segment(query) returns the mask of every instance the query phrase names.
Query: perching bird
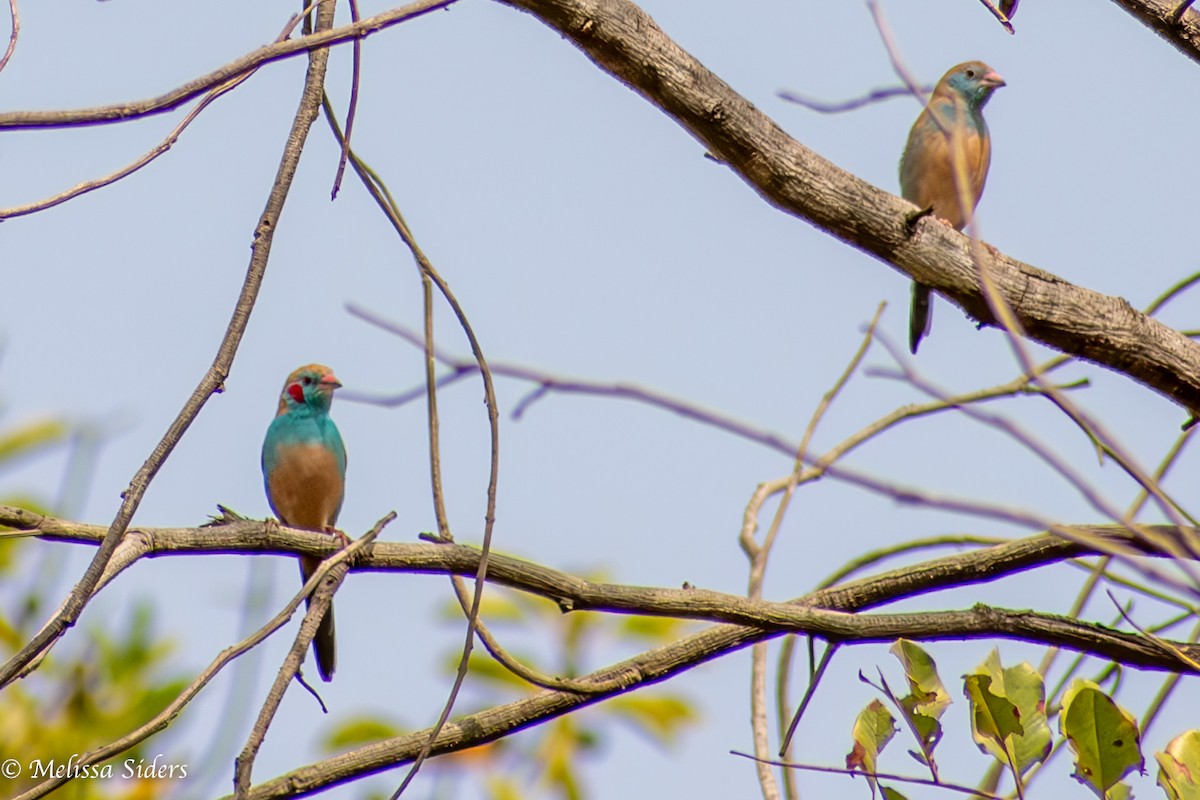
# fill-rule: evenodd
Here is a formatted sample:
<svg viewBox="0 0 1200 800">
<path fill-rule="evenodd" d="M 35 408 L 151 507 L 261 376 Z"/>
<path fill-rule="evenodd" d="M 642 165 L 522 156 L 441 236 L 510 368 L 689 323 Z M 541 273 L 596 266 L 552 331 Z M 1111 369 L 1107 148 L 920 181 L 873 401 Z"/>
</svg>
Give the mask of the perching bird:
<svg viewBox="0 0 1200 800">
<path fill-rule="evenodd" d="M 953 67 L 940 79 L 931 96 L 927 107 L 919 116 L 911 129 L 899 168 L 902 196 L 960 230 L 968 223 L 983 192 L 991 156 L 990 136 L 981 111 L 995 89 L 1006 84 L 996 72 L 982 62 L 972 60 Z M 930 287 L 914 282 L 910 323 L 910 349 L 915 354 L 921 339 L 930 329 Z M 955 181 L 951 141 L 957 142 L 964 157 L 967 207 L 960 203 Z"/>
<path fill-rule="evenodd" d="M 262 465 L 269 504 L 279 520 L 288 526 L 337 534 L 335 526 L 343 501 L 346 454 L 341 436 L 329 413 L 333 392 L 342 385 L 327 366 L 312 364 L 295 369 L 284 384 L 276 416 L 268 428 L 262 450 Z M 331 605 L 322 620 L 312 643 L 318 671 L 323 681 L 330 682 L 336 665 L 335 636 L 333 610 Z M 306 581 L 320 563 L 321 558 L 305 556 L 300 559 L 301 577 Z"/>
</svg>

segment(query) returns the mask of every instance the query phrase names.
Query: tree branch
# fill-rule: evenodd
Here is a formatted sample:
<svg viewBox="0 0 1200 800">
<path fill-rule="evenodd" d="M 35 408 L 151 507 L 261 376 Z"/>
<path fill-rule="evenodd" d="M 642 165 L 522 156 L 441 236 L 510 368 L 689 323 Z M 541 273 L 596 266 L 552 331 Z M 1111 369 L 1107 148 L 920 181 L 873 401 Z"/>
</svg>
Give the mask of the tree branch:
<svg viewBox="0 0 1200 800">
<path fill-rule="evenodd" d="M 489 558 L 488 580 L 552 600 L 565 612 L 584 610 L 663 616 L 733 623 L 773 635 L 792 630 L 841 641 L 874 641 L 902 635 L 897 628 L 921 632 L 912 638 L 942 638 L 963 634 L 974 639 L 985 631 L 977 617 L 945 617 L 953 623 L 936 637 L 916 615 L 880 615 L 868 623 L 854 622 L 850 613 L 951 587 L 989 582 L 1014 573 L 1103 551 L 1080 542 L 1104 540 L 1103 553 L 1114 547 L 1134 554 L 1158 554 L 1119 525 L 1097 526 L 1067 526 L 1081 541 L 1068 541 L 1054 535 L 1044 534 L 911 565 L 803 595 L 787 603 L 750 600 L 744 597 L 700 589 L 672 589 L 593 582 L 522 559 L 492 554 Z M 203 553 L 305 555 L 327 557 L 336 551 L 337 543 L 319 533 L 248 520 L 202 528 L 138 528 L 147 557 Z M 404 572 L 474 576 L 478 568 L 479 550 L 458 544 L 378 543 L 351 563 L 351 571 Z M 105 528 L 63 521 L 7 506 L 0 506 L 0 522 L 51 540 L 94 544 L 102 539 Z M 1131 644 L 1119 658 L 1108 651 L 1084 650 L 1149 668 L 1173 669 L 1178 666 L 1154 647 L 1150 658 L 1144 645 Z M 1200 530 L 1149 525 L 1156 535 L 1193 545 L 1200 540 Z M 1082 626 L 1065 638 L 1081 643 L 1092 629 L 1087 623 L 1066 622 Z M 1008 617 L 1002 617 L 997 632 L 1020 633 Z M 1040 641 L 1052 627 L 1030 629 L 1031 641 Z M 1120 641 L 1140 642 L 1139 637 L 1117 632 Z M 1067 630 L 1054 628 L 1055 637 Z"/>
<path fill-rule="evenodd" d="M 846 643 L 881 642 L 900 637 L 928 640 L 1004 637 L 1067 647 L 1132 666 L 1177 672 L 1186 671 L 1175 654 L 1141 636 L 1066 617 L 982 606 L 960 611 L 894 614 L 850 613 L 935 590 L 989 581 L 1042 565 L 1099 551 L 1047 534 L 912 565 L 808 594 L 789 603 L 754 601 L 734 595 L 696 589 L 677 590 L 593 582 L 510 556 L 490 555 L 488 580 L 551 599 L 565 611 L 584 610 L 667 616 L 725 622 L 578 679 L 580 683 L 603 685 L 604 691 L 588 694 L 566 691 L 546 691 L 448 723 L 434 743 L 432 755 L 476 746 L 633 688 L 653 684 L 745 646 L 793 631 Z M 258 553 L 328 555 L 337 548 L 327 535 L 252 521 L 241 521 L 207 528 L 136 529 L 147 556 L 193 553 Z M 295 796 L 411 762 L 428 739 L 430 729 L 364 747 L 260 784 L 248 794 L 253 798 Z M 375 543 L 370 553 L 361 553 L 351 565 L 351 571 L 387 571 L 475 575 L 480 553 L 471 547 L 443 544 Z M 0 505 L 0 523 L 46 539 L 94 544 L 103 539 L 105 528 L 68 522 Z M 1106 540 L 1105 546 L 1151 555 L 1146 545 L 1119 526 L 1073 526 L 1081 538 Z M 1158 526 L 1154 533 L 1193 544 L 1200 539 L 1200 530 Z M 1169 642 L 1190 658 L 1200 658 L 1200 646 Z"/>
<path fill-rule="evenodd" d="M 1200 13 L 1194 9 L 1177 17 L 1181 12 L 1187 12 L 1186 4 L 1179 0 L 1112 0 L 1118 5 L 1159 35 L 1186 56 L 1200 64 Z"/>
<path fill-rule="evenodd" d="M 419 0 L 408 5 L 367 18 L 355 23 L 263 47 L 160 96 L 150 99 L 75 110 L 0 112 L 0 129 L 28 129 L 65 127 L 123 122 L 141 117 L 170 111 L 213 88 L 270 62 L 300 55 L 312 50 L 363 38 L 393 25 L 452 4 L 457 0 Z"/>
<path fill-rule="evenodd" d="M 996 325 L 980 286 L 966 237 L 936 220 L 922 220 L 915 235 L 908 236 L 903 219 L 915 207 L 843 170 L 792 139 L 770 119 L 671 40 L 645 12 L 627 0 L 499 0 L 530 13 L 581 48 L 590 59 L 672 117 L 707 148 L 713 157 L 729 166 L 769 203 L 888 263 L 907 276 L 932 287 L 984 324 Z M 1178 332 L 1137 312 L 1124 300 L 1080 287 L 1023 262 L 998 254 L 990 272 L 998 291 L 1030 337 L 1049 346 L 1128 375 L 1193 412 L 1200 412 L 1200 346 Z"/>
</svg>

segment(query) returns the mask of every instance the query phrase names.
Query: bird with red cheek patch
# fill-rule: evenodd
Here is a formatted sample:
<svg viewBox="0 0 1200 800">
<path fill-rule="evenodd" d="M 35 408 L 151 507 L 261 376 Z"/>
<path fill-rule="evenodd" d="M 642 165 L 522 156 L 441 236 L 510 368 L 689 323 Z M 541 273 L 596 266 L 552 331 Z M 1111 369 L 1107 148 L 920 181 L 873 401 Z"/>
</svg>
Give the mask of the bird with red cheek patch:
<svg viewBox="0 0 1200 800">
<path fill-rule="evenodd" d="M 262 466 L 268 499 L 273 512 L 287 526 L 337 534 L 336 523 L 344 498 L 344 482 L 347 459 L 342 437 L 329 415 L 333 392 L 342 386 L 328 366 L 313 364 L 295 369 L 284 384 L 276 416 L 268 428 L 262 451 Z M 323 681 L 330 682 L 336 665 L 334 618 L 332 604 L 321 621 L 312 644 L 318 671 Z M 300 559 L 301 577 L 306 581 L 320 564 L 321 558 L 305 556 Z"/>
<path fill-rule="evenodd" d="M 901 191 L 903 197 L 961 230 L 970 220 L 983 192 L 991 157 L 990 135 L 981 111 L 996 88 L 1006 85 L 1003 79 L 984 62 L 972 61 L 957 65 L 947 72 L 936 85 L 926 108 L 912 126 L 899 167 Z M 914 281 L 910 322 L 910 350 L 915 354 L 922 338 L 928 333 L 931 322 L 931 288 Z M 961 151 L 966 197 L 960 199 L 954 168 L 956 150 Z"/>
</svg>

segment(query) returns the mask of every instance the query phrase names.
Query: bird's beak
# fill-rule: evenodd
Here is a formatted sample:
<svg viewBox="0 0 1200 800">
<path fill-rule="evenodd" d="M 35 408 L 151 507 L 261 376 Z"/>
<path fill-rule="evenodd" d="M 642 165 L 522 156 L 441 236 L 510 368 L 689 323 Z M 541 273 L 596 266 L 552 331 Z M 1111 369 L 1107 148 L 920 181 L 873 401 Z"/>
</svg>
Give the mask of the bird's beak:
<svg viewBox="0 0 1200 800">
<path fill-rule="evenodd" d="M 319 387 L 331 390 L 337 389 L 342 387 L 342 385 L 333 373 L 326 373 L 319 382 Z"/>
<path fill-rule="evenodd" d="M 986 73 L 981 79 L 981 83 L 986 86 L 995 88 L 1006 86 L 1006 82 L 1004 80 L 998 73 L 993 70 Z"/>
</svg>

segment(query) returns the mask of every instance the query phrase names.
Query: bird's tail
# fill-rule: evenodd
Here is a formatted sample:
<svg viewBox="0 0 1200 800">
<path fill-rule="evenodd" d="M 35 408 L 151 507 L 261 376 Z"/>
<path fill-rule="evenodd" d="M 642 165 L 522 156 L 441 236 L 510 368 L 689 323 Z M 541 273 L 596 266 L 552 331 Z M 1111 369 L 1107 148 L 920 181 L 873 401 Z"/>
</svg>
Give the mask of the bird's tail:
<svg viewBox="0 0 1200 800">
<path fill-rule="evenodd" d="M 331 603 L 320 623 L 312 642 L 314 656 L 318 672 L 323 681 L 330 682 L 336 667 L 336 645 L 333 607 Z M 306 581 L 320 564 L 321 558 L 314 558 L 302 557 L 300 561 L 300 568 L 302 579 Z"/>
<path fill-rule="evenodd" d="M 909 339 L 911 352 L 916 355 L 921 339 L 929 333 L 931 326 L 931 290 L 929 286 L 915 282 L 912 286 L 912 299 L 910 317 Z"/>
</svg>

